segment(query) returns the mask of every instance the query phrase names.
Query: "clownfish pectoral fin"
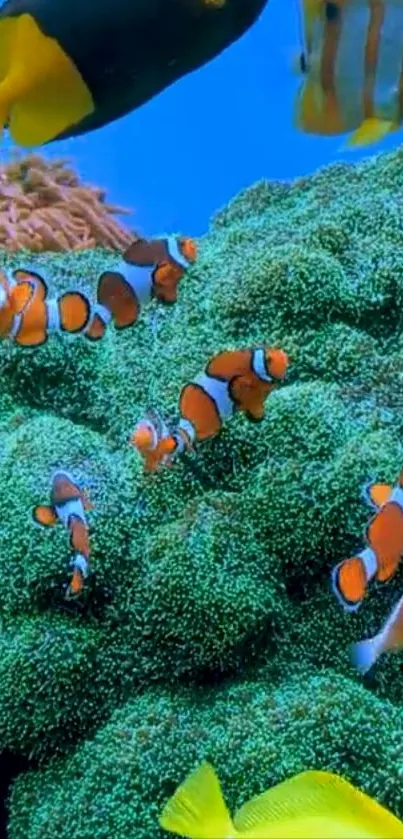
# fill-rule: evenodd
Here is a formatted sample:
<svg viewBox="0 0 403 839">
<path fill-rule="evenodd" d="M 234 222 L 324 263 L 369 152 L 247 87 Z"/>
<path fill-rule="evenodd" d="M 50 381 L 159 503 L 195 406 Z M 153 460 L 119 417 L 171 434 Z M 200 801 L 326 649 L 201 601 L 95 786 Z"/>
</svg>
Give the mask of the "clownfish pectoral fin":
<svg viewBox="0 0 403 839">
<path fill-rule="evenodd" d="M 362 498 L 366 504 L 377 511 L 388 501 L 393 490 L 393 486 L 385 483 L 367 483 L 362 489 L 361 494 Z"/>
<path fill-rule="evenodd" d="M 390 132 L 397 129 L 396 125 L 393 121 L 379 119 L 374 116 L 365 120 L 359 127 L 347 140 L 343 149 L 354 149 L 377 143 L 385 137 Z"/>
<path fill-rule="evenodd" d="M 35 521 L 43 526 L 52 526 L 56 524 L 58 520 L 58 517 L 56 511 L 52 505 L 39 505 L 34 508 L 33 513 L 33 517 Z"/>
<path fill-rule="evenodd" d="M 368 575 L 365 562 L 362 555 L 356 555 L 340 562 L 332 569 L 332 589 L 336 597 L 345 610 L 352 612 L 357 610 L 360 606 L 366 594 L 368 581 Z"/>
<path fill-rule="evenodd" d="M 87 326 L 89 322 L 91 314 L 91 306 L 87 297 L 83 294 L 79 292 L 66 292 L 59 297 L 57 302 L 60 316 L 60 327 L 62 331 L 72 334 L 82 332 Z"/>
<path fill-rule="evenodd" d="M 94 103 L 90 92 L 74 63 L 64 51 L 56 39 L 44 34 L 31 14 L 25 13 L 3 18 L 0 22 L 0 44 L 2 79 L 0 86 L 0 113 L 3 127 L 7 122 L 12 139 L 18 146 L 27 147 L 39 146 L 53 139 L 70 126 L 79 122 L 94 110 Z"/>
<path fill-rule="evenodd" d="M 88 510 L 90 511 L 94 509 L 94 506 L 90 500 L 88 495 L 84 490 L 81 495 L 83 506 L 86 511 Z"/>
</svg>

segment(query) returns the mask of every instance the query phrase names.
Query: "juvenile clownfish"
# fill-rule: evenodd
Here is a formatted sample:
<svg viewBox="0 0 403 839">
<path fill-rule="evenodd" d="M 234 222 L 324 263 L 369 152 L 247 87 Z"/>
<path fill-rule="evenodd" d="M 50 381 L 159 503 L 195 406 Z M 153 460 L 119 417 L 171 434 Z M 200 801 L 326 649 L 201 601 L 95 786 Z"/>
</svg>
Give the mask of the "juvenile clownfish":
<svg viewBox="0 0 403 839">
<path fill-rule="evenodd" d="M 148 417 L 137 425 L 131 438 L 131 442 L 143 456 L 146 471 L 154 471 L 161 464 L 169 464 L 174 456 L 192 448 L 194 443 L 208 439 L 219 433 L 224 422 L 233 416 L 236 411 L 244 411 L 249 419 L 258 422 L 264 418 L 264 399 L 285 376 L 288 368 L 288 357 L 282 350 L 260 347 L 252 349 L 225 351 L 213 357 L 204 370 L 195 380 L 184 386 L 180 395 L 179 404 L 180 419 L 174 430 L 170 431 L 165 424 Z"/>
<path fill-rule="evenodd" d="M 392 611 L 381 630 L 374 636 L 363 640 L 352 645 L 350 649 L 350 658 L 352 663 L 362 676 L 371 669 L 381 655 L 386 652 L 399 652 L 403 647 L 403 597 L 401 597 Z"/>
<path fill-rule="evenodd" d="M 159 818 L 159 827 L 189 839 L 278 839 L 403 839 L 403 823 L 389 811 L 341 777 L 325 771 L 306 771 L 291 777 L 249 800 L 238 809 L 232 819 L 225 802 L 219 780 L 212 766 L 205 760 L 200 766 L 190 773 L 166 804 Z"/>
<path fill-rule="evenodd" d="M 140 309 L 154 298 L 165 303 L 174 303 L 177 298 L 177 285 L 196 258 L 196 246 L 193 240 L 186 238 L 179 238 L 172 236 L 167 239 L 137 240 L 124 253 L 121 265 L 114 271 L 106 271 L 99 278 L 97 290 L 97 304 L 93 312 L 90 324 L 84 334 L 89 339 L 95 341 L 103 337 L 108 324 L 112 321 L 117 329 L 124 329 L 134 324 L 140 314 Z"/>
<path fill-rule="evenodd" d="M 398 129 L 403 119 L 403 81 L 402 58 L 403 28 L 403 3 L 399 0 L 330 0 L 302 0 L 303 7 L 305 48 L 300 63 L 305 79 L 298 97 L 296 111 L 296 125 L 305 133 L 321 135 L 337 135 L 354 131 L 348 142 L 348 146 L 364 146 L 378 141 L 391 131 Z"/>
<path fill-rule="evenodd" d="M 337 564 L 332 570 L 332 588 L 339 601 L 347 611 L 354 611 L 359 608 L 367 592 L 368 585 L 372 578 L 385 582 L 391 579 L 396 571 L 403 555 L 403 469 L 395 486 L 380 483 L 368 484 L 363 488 L 363 499 L 377 511 L 368 524 L 366 531 L 367 547 L 355 555 Z"/>
<path fill-rule="evenodd" d="M 50 331 L 60 331 L 73 334 L 81 332 L 85 329 L 90 319 L 91 307 L 89 300 L 81 292 L 69 291 L 53 299 L 47 300 L 48 291 L 46 283 L 38 273 L 31 271 L 15 270 L 10 278 L 0 271 L 0 337 L 9 339 L 20 346 L 29 347 L 38 346 L 45 343 Z"/>
<path fill-rule="evenodd" d="M 77 596 L 82 592 L 85 580 L 90 573 L 89 556 L 90 558 L 89 535 L 85 511 L 92 508 L 84 493 L 70 475 L 64 471 L 57 471 L 53 477 L 52 484 L 50 505 L 39 505 L 34 508 L 33 515 L 35 521 L 43 526 L 53 526 L 60 521 L 68 530 L 70 534 L 70 544 L 73 555 L 70 565 L 72 569 L 72 576 L 66 594 L 66 598 Z"/>
</svg>

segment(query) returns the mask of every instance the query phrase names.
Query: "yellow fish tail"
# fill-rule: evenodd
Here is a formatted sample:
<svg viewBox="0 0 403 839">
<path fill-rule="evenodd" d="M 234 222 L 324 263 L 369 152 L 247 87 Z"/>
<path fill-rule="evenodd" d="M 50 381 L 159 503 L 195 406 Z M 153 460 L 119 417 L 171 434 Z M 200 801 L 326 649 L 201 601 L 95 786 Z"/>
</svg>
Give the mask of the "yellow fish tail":
<svg viewBox="0 0 403 839">
<path fill-rule="evenodd" d="M 0 128 L 8 124 L 11 136 L 18 145 L 28 147 L 39 145 L 52 139 L 69 126 L 78 122 L 95 109 L 92 97 L 77 69 L 55 39 L 45 36 L 31 15 L 26 13 L 19 16 L 0 19 Z"/>
<path fill-rule="evenodd" d="M 204 760 L 199 767 L 189 775 L 165 806 L 159 820 L 160 826 L 164 829 L 190 839 L 225 839 L 236 836 L 229 812 L 226 806 L 218 778 L 212 766 Z"/>
</svg>

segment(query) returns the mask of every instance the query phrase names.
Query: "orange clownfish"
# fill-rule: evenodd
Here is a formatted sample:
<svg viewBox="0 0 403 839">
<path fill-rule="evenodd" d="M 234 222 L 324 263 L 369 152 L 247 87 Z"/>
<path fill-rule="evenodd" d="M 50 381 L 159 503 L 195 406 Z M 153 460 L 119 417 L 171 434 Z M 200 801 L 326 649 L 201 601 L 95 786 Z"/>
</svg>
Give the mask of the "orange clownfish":
<svg viewBox="0 0 403 839">
<path fill-rule="evenodd" d="M 398 0 L 301 0 L 303 13 L 304 49 L 300 61 L 300 68 L 305 78 L 297 100 L 296 124 L 303 132 L 320 135 L 336 135 L 354 131 L 348 142 L 348 146 L 364 146 L 379 141 L 391 131 L 397 130 L 403 121 L 402 76 L 403 4 Z"/>
<path fill-rule="evenodd" d="M 167 464 L 171 462 L 173 455 L 191 449 L 194 443 L 213 437 L 220 431 L 223 423 L 237 411 L 244 411 L 249 419 L 260 422 L 264 416 L 264 400 L 277 384 L 284 379 L 288 366 L 288 357 L 282 350 L 259 347 L 253 349 L 225 351 L 215 356 L 210 360 L 205 369 L 195 380 L 184 386 L 180 395 L 179 404 L 180 419 L 174 430 L 170 432 L 166 425 L 149 417 L 139 423 L 136 427 L 131 438 L 131 442 L 143 456 L 146 470 L 153 471 L 161 464 Z"/>
<path fill-rule="evenodd" d="M 367 547 L 359 553 L 337 564 L 332 570 L 332 584 L 334 593 L 345 609 L 349 611 L 354 611 L 359 608 L 366 594 L 368 585 L 371 579 L 386 582 L 395 574 L 403 554 L 403 469 L 395 486 L 381 483 L 370 484 L 364 487 L 363 494 L 364 500 L 377 511 L 366 528 Z"/>
<path fill-rule="evenodd" d="M 177 287 L 180 280 L 196 258 L 196 246 L 193 240 L 173 236 L 166 239 L 155 239 L 151 240 L 137 239 L 124 253 L 121 265 L 115 271 L 106 271 L 99 278 L 97 290 L 97 304 L 93 312 L 90 324 L 84 333 L 87 338 L 94 341 L 102 338 L 111 319 L 117 329 L 124 329 L 134 324 L 140 314 L 140 309 L 154 298 L 165 303 L 174 303 L 177 298 Z"/>
<path fill-rule="evenodd" d="M 15 270 L 10 278 L 4 273 L 0 271 L 0 337 L 7 338 L 20 346 L 29 347 L 38 346 L 45 343 L 50 331 L 61 331 L 73 334 L 82 332 L 90 321 L 91 305 L 86 296 L 77 291 L 69 291 L 53 299 L 47 299 L 48 290 L 45 280 L 36 272 L 23 270 Z"/>
<path fill-rule="evenodd" d="M 53 475 L 50 505 L 39 505 L 34 508 L 33 515 L 35 521 L 44 526 L 53 526 L 59 521 L 67 528 L 70 534 L 70 543 L 73 556 L 71 563 L 72 575 L 66 594 L 66 598 L 79 595 L 83 589 L 84 583 L 90 572 L 89 559 L 90 553 L 88 528 L 85 511 L 92 508 L 84 493 L 70 475 L 64 471 L 58 471 Z"/>
</svg>

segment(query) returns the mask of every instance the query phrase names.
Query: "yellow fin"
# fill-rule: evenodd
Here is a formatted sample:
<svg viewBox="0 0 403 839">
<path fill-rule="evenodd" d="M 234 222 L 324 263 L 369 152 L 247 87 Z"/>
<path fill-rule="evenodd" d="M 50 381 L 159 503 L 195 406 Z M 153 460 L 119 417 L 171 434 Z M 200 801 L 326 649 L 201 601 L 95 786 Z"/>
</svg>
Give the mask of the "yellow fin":
<svg viewBox="0 0 403 839">
<path fill-rule="evenodd" d="M 319 771 L 309 771 L 300 774 L 278 785 L 247 803 L 235 814 L 234 823 L 236 831 L 245 835 L 277 839 L 355 839 L 367 837 L 374 839 L 401 839 L 403 835 L 403 823 L 380 805 L 340 777 L 331 773 Z"/>
<path fill-rule="evenodd" d="M 165 806 L 159 819 L 160 826 L 164 829 L 192 839 L 224 839 L 234 834 L 231 818 L 224 801 L 219 781 L 213 767 L 208 762 L 203 761 L 200 766 L 185 779 Z"/>
<path fill-rule="evenodd" d="M 42 33 L 31 15 L 23 14 L 17 17 L 0 21 L 0 126 L 8 122 L 11 136 L 18 145 L 28 147 L 42 144 L 54 138 L 66 128 L 79 121 L 95 109 L 91 94 L 74 64 L 64 52 L 56 40 L 48 37 Z"/>
<path fill-rule="evenodd" d="M 394 122 L 386 120 L 381 120 L 375 117 L 371 117 L 363 121 L 363 122 L 359 127 L 348 139 L 345 145 L 346 148 L 355 148 L 373 144 L 381 140 L 391 131 L 396 130 L 397 126 Z"/>
<path fill-rule="evenodd" d="M 304 23 L 305 37 L 308 44 L 311 38 L 313 25 L 315 21 L 320 15 L 321 10 L 323 7 L 323 0 L 303 0 L 303 9 Z M 298 3 L 301 0 L 297 0 Z"/>
</svg>

